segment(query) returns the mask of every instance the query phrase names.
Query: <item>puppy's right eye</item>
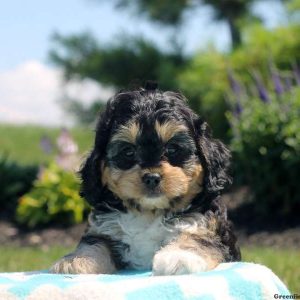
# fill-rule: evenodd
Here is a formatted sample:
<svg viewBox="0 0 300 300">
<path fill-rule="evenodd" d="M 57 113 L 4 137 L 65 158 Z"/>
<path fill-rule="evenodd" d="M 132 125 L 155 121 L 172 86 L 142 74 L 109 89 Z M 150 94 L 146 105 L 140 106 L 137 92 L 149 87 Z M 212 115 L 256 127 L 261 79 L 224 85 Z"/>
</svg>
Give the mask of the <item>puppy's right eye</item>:
<svg viewBox="0 0 300 300">
<path fill-rule="evenodd" d="M 121 152 L 126 158 L 132 158 L 135 154 L 135 149 L 133 147 L 129 146 L 128 146 L 124 148 L 123 148 Z"/>
<path fill-rule="evenodd" d="M 136 162 L 137 158 L 136 151 L 136 146 L 130 143 L 123 141 L 113 141 L 113 142 L 109 144 L 107 151 L 107 162 L 117 168 L 124 170 L 131 169 L 129 168 L 133 167 Z"/>
</svg>

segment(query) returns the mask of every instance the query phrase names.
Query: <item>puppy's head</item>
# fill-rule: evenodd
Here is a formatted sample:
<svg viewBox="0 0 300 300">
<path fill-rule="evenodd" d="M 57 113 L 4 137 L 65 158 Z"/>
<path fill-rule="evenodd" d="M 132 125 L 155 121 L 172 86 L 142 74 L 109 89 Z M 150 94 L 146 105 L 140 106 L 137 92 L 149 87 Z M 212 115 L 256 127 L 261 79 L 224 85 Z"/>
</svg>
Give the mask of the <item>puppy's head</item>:
<svg viewBox="0 0 300 300">
<path fill-rule="evenodd" d="M 93 206 L 116 205 L 120 202 L 128 209 L 134 209 L 140 211 L 168 210 L 177 212 L 185 209 L 194 201 L 200 201 L 198 196 L 207 194 L 216 195 L 220 193 L 230 181 L 227 171 L 229 163 L 229 152 L 221 142 L 212 139 L 207 123 L 203 121 L 187 106 L 185 98 L 180 94 L 172 92 L 161 92 L 157 90 L 137 90 L 139 91 L 120 92 L 108 102 L 106 109 L 101 115 L 97 128 L 94 148 L 81 171 L 82 179 L 82 194 Z M 108 190 L 114 196 L 107 197 Z"/>
</svg>

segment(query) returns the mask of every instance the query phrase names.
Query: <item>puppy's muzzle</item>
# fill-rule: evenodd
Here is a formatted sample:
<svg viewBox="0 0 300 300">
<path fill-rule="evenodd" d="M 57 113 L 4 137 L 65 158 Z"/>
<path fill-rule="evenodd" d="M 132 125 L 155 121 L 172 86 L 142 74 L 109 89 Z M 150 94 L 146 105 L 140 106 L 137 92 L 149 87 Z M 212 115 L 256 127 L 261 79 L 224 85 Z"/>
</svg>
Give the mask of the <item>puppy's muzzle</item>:
<svg viewBox="0 0 300 300">
<path fill-rule="evenodd" d="M 157 173 L 147 173 L 142 177 L 142 181 L 148 190 L 154 191 L 159 185 L 161 180 L 161 175 Z"/>
</svg>

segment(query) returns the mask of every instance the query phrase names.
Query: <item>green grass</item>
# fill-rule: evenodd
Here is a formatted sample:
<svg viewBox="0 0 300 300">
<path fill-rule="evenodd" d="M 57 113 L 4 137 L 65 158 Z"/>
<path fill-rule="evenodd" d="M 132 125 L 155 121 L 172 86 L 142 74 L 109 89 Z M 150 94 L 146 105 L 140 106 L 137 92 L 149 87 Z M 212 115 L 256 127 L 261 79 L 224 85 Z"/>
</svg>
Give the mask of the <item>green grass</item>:
<svg viewBox="0 0 300 300">
<path fill-rule="evenodd" d="M 50 155 L 45 154 L 40 147 L 40 139 L 45 135 L 49 137 L 54 145 L 59 134 L 61 128 L 53 128 L 34 125 L 21 125 L 23 126 L 6 124 L 0 124 L 0 155 L 7 154 L 8 158 L 16 161 L 22 164 L 35 164 L 48 162 L 55 157 L 55 152 Z M 90 149 L 93 141 L 93 130 L 88 128 L 75 128 L 70 130 L 73 137 L 78 144 L 80 153 L 83 153 Z"/>
<path fill-rule="evenodd" d="M 271 269 L 283 280 L 292 293 L 300 293 L 300 253 L 295 250 L 275 250 L 271 248 L 256 248 L 244 248 L 242 252 L 243 254 L 243 261 L 254 262 L 265 265 Z M 53 264 L 54 261 L 68 253 L 72 250 L 72 248 L 56 247 L 52 247 L 46 251 L 39 248 L 31 248 L 27 247 L 21 248 L 8 247 L 2 246 L 0 249 L 0 272 L 25 271 L 46 269 Z"/>
<path fill-rule="evenodd" d="M 280 250 L 264 247 L 265 248 L 255 247 L 248 248 L 243 248 L 242 251 L 243 261 L 247 261 L 262 264 L 270 268 L 288 287 L 292 293 L 300 293 L 300 252 L 295 250 L 285 249 L 280 249 Z"/>
<path fill-rule="evenodd" d="M 34 247 L 22 247 L 0 246 L 0 272 L 10 272 L 27 271 L 48 269 L 56 260 L 72 251 L 72 248 L 68 248 L 56 246 L 44 250 L 40 248 Z"/>
</svg>

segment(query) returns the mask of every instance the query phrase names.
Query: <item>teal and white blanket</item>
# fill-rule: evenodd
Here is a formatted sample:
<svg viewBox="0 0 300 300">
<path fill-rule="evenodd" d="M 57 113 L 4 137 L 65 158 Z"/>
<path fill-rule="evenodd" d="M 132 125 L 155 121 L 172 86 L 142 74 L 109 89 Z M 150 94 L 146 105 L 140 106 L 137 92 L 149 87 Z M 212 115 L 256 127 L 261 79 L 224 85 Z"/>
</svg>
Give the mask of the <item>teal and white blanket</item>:
<svg viewBox="0 0 300 300">
<path fill-rule="evenodd" d="M 194 300 L 198 299 L 209 300 L 220 299 L 224 300 L 235 299 L 252 300 L 267 299 L 265 300 L 276 299 L 276 295 L 290 295 L 289 291 L 276 275 L 269 269 L 261 265 L 250 263 L 225 263 L 220 265 L 215 269 L 211 271 L 189 275 L 167 276 L 152 276 L 150 272 L 130 272 L 128 271 L 113 275 L 58 275 L 45 272 L 0 273 L 0 300 L 7 300 L 91 300 L 106 300 L 110 299 L 117 300 L 148 300 L 152 299 L 157 300 L 177 300 L 185 299 Z"/>
</svg>

